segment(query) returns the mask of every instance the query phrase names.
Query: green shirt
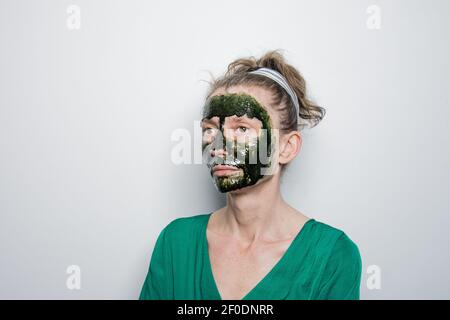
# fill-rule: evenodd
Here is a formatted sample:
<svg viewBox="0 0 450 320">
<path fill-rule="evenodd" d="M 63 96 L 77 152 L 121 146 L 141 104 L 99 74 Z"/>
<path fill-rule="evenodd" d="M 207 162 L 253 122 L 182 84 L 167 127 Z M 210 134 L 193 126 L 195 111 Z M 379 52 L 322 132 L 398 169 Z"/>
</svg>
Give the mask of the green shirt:
<svg viewBox="0 0 450 320">
<path fill-rule="evenodd" d="M 296 300 L 313 299 L 359 299 L 362 263 L 357 245 L 342 231 L 311 218 L 303 226 L 281 258 L 264 278 L 245 296 L 242 300 L 259 300 L 268 299 L 277 300 L 292 299 Z M 210 263 L 206 233 L 206 227 L 211 213 L 187 217 L 178 218 L 169 223 L 158 236 L 151 258 L 147 276 L 143 285 L 139 299 L 192 300 L 222 300 L 213 276 Z"/>
</svg>

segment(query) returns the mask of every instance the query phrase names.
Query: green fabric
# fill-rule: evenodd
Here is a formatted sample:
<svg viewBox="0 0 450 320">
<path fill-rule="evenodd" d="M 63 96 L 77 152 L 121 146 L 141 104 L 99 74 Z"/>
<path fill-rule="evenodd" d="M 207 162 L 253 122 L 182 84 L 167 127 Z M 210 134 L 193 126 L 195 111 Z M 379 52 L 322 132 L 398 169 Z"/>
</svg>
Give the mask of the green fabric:
<svg viewBox="0 0 450 320">
<path fill-rule="evenodd" d="M 357 246 L 343 231 L 311 218 L 302 228 L 282 257 L 267 275 L 245 296 L 242 300 L 257 300 L 270 299 L 274 300 L 293 299 L 299 300 L 310 299 L 359 299 L 362 264 L 361 257 Z M 179 299 L 196 300 L 221 300 L 220 294 L 216 286 L 210 264 L 206 234 L 206 227 L 211 213 L 187 217 L 178 218 L 169 223 L 158 236 L 151 258 L 147 276 L 141 290 L 140 299 L 154 299 L 175 300 Z"/>
</svg>

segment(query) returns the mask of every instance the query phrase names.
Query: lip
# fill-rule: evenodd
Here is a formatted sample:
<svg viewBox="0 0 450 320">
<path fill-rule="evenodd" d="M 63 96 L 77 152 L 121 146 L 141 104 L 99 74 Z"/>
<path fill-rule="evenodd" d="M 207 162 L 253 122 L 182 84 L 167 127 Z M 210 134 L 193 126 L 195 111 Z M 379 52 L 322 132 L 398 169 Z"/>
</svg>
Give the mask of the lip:
<svg viewBox="0 0 450 320">
<path fill-rule="evenodd" d="M 234 166 L 224 165 L 217 165 L 213 167 L 213 174 L 215 174 L 217 176 L 222 176 L 227 175 L 240 170 L 238 168 Z"/>
<path fill-rule="evenodd" d="M 238 170 L 238 168 L 234 166 L 224 165 L 215 165 L 213 168 L 213 172 L 218 171 L 223 171 L 234 170 Z"/>
</svg>

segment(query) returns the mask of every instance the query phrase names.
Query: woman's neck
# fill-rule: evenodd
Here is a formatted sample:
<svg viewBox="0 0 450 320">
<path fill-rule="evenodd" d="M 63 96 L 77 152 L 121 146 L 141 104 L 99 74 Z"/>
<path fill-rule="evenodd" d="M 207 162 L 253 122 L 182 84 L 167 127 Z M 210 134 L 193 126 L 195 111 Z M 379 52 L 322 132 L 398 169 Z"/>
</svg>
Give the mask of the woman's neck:
<svg viewBox="0 0 450 320">
<path fill-rule="evenodd" d="M 285 239 L 294 236 L 298 229 L 295 225 L 299 218 L 298 212 L 287 204 L 282 197 L 280 191 L 280 186 L 279 175 L 275 175 L 270 177 L 253 186 L 243 189 L 238 192 L 229 192 L 227 195 L 227 205 L 223 210 L 220 225 L 222 230 L 240 239 L 246 243 L 252 243 L 256 241 L 275 241 Z"/>
</svg>

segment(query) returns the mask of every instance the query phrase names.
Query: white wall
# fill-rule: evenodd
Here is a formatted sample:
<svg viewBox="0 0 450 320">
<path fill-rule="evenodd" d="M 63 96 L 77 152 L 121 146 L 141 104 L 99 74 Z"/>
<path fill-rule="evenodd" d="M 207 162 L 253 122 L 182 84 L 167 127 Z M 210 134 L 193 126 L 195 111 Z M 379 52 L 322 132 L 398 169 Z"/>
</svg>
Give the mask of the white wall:
<svg viewBox="0 0 450 320">
<path fill-rule="evenodd" d="M 449 1 L 368 1 L 362 0 L 322 1 L 108 1 L 104 0 L 34 1 L 0 0 L 0 298 L 117 299 L 136 299 L 139 293 L 156 237 L 163 227 L 174 218 L 209 212 L 225 204 L 225 198 L 214 189 L 206 168 L 201 165 L 175 166 L 171 161 L 171 133 L 180 127 L 193 131 L 193 122 L 199 119 L 209 70 L 219 76 L 236 57 L 260 54 L 270 49 L 284 49 L 288 60 L 300 69 L 307 81 L 312 97 L 328 111 L 325 120 L 312 130 L 305 132 L 302 152 L 283 177 L 283 195 L 293 206 L 311 216 L 346 231 L 360 248 L 365 270 L 371 265 L 378 265 L 383 273 L 381 290 L 369 290 L 365 285 L 368 275 L 363 274 L 362 299 L 425 298 L 450 298 L 449 249 L 450 204 L 449 99 Z M 67 290 L 66 285 L 66 267 L 79 264 L 82 274 L 82 290 Z M 81 29 L 68 30 L 66 10 L 73 3 L 81 8 Z M 381 28 L 373 31 L 366 26 L 369 5 L 378 5 L 381 10 Z"/>
</svg>

